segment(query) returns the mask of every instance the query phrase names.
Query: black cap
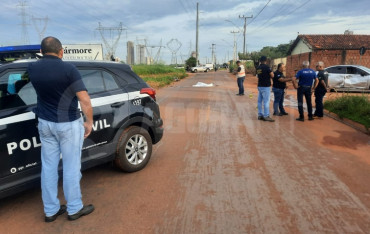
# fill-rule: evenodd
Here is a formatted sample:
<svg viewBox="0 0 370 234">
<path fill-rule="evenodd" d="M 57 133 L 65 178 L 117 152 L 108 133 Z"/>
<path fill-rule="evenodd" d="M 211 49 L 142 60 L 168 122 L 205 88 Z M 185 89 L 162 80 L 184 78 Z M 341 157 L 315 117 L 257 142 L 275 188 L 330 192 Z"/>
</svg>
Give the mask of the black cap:
<svg viewBox="0 0 370 234">
<path fill-rule="evenodd" d="M 261 62 L 267 61 L 267 57 L 265 56 L 261 56 L 260 61 Z"/>
</svg>

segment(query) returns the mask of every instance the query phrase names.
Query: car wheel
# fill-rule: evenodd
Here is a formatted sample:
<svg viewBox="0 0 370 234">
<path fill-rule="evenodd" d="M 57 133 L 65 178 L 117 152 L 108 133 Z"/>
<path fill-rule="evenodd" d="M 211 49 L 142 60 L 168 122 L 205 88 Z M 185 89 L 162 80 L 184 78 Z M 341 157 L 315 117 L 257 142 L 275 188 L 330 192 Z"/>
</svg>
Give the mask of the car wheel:
<svg viewBox="0 0 370 234">
<path fill-rule="evenodd" d="M 148 131 L 143 128 L 134 126 L 128 128 L 121 134 L 120 139 L 117 146 L 116 156 L 114 162 L 117 167 L 123 171 L 128 172 L 133 172 L 138 171 L 144 168 L 148 162 L 151 156 L 152 150 L 152 141 Z"/>
<path fill-rule="evenodd" d="M 205 72 L 208 72 L 209 70 L 210 69 L 206 69 Z"/>
<path fill-rule="evenodd" d="M 197 73 L 197 69 L 194 69 L 194 73 Z"/>
</svg>

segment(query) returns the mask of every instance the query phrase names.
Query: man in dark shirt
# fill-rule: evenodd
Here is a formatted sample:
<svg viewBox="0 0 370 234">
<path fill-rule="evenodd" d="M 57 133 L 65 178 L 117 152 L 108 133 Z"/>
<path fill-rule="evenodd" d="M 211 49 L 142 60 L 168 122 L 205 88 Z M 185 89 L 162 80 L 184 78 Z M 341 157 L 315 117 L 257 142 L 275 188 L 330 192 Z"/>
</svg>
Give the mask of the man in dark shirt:
<svg viewBox="0 0 370 234">
<path fill-rule="evenodd" d="M 291 81 L 291 78 L 285 78 L 284 74 L 283 73 L 285 69 L 285 64 L 283 63 L 279 63 L 277 69 L 274 73 L 273 84 L 272 90 L 274 94 L 274 101 L 273 108 L 274 106 L 274 111 L 273 115 L 281 116 L 285 115 L 289 115 L 288 114 L 285 110 L 283 105 L 284 99 L 284 95 L 286 87 L 286 82 Z"/>
<path fill-rule="evenodd" d="M 318 71 L 317 77 L 318 75 L 318 84 L 315 90 L 315 98 L 316 108 L 314 113 L 314 117 L 321 118 L 323 117 L 323 98 L 325 95 L 327 91 L 328 79 L 328 74 L 325 70 L 324 72 L 324 63 L 321 61 L 319 61 L 316 66 L 316 70 Z"/>
<path fill-rule="evenodd" d="M 271 80 L 274 76 L 274 75 L 269 66 L 266 65 L 267 60 L 266 56 L 262 56 L 260 59 L 261 64 L 257 67 L 258 85 L 258 92 L 259 90 L 258 99 L 258 119 L 261 120 L 272 122 L 274 122 L 274 120 L 270 118 L 270 113 L 269 109 L 271 86 Z"/>
<path fill-rule="evenodd" d="M 312 109 L 312 102 L 311 100 L 312 92 L 316 87 L 318 83 L 318 80 L 315 71 L 309 68 L 309 61 L 303 61 L 303 69 L 299 70 L 297 73 L 295 78 L 293 78 L 293 84 L 294 86 L 297 90 L 297 97 L 299 114 L 299 118 L 295 119 L 298 121 L 304 121 L 303 101 L 303 96 L 305 96 L 306 101 L 307 105 L 308 115 L 308 120 L 313 120 Z M 298 81 L 299 79 L 298 84 L 297 83 L 297 79 Z"/>
<path fill-rule="evenodd" d="M 91 133 L 93 120 L 91 101 L 77 69 L 71 64 L 62 61 L 63 53 L 62 43 L 56 38 L 52 37 L 48 37 L 42 40 L 41 47 L 42 59 L 29 65 L 28 72 L 30 80 L 36 91 L 37 95 L 37 106 L 34 111 L 39 121 L 38 127 L 41 143 L 41 159 L 42 165 L 41 178 L 42 198 L 44 206 L 45 218 L 45 222 L 52 222 L 60 215 L 68 211 L 68 220 L 74 220 L 90 213 L 94 210 L 93 205 L 84 206 L 81 197 L 80 183 L 81 175 L 81 152 L 84 139 Z M 63 162 L 63 188 L 67 206 L 61 205 L 58 196 L 58 165 L 61 158 Z M 86 119 L 83 123 L 78 107 L 78 100 Z"/>
</svg>

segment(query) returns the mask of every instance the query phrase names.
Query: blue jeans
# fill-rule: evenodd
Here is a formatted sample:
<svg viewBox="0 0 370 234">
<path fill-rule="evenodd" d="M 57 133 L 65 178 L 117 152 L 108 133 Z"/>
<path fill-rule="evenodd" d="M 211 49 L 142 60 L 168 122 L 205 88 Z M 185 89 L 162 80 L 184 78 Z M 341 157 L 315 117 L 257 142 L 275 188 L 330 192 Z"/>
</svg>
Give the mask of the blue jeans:
<svg viewBox="0 0 370 234">
<path fill-rule="evenodd" d="M 285 110 L 283 105 L 284 99 L 284 89 L 276 88 L 273 87 L 272 90 L 274 93 L 274 101 L 273 106 L 274 110 L 274 114 L 285 113 Z M 279 111 L 280 109 L 280 113 Z"/>
<path fill-rule="evenodd" d="M 269 106 L 270 100 L 270 87 L 258 87 L 259 94 L 258 95 L 258 116 L 261 116 L 266 117 L 270 116 Z M 263 109 L 262 111 L 262 107 L 263 105 Z"/>
<path fill-rule="evenodd" d="M 58 197 L 58 166 L 62 155 L 63 167 L 63 185 L 64 195 L 67 202 L 67 210 L 69 215 L 77 213 L 83 206 L 82 198 L 80 187 L 80 180 L 82 176 L 80 171 L 81 167 L 81 153 L 84 137 L 83 118 L 70 122 L 57 123 L 44 120 L 39 118 L 38 128 L 41 142 L 41 161 L 42 165 L 41 180 L 42 198 L 44 206 L 44 211 L 46 216 L 51 216 L 57 213 L 60 208 L 60 203 Z"/>
<path fill-rule="evenodd" d="M 244 94 L 244 88 L 243 83 L 245 79 L 245 77 L 239 77 L 238 79 L 237 77 L 237 82 L 239 90 L 239 94 Z"/>
</svg>

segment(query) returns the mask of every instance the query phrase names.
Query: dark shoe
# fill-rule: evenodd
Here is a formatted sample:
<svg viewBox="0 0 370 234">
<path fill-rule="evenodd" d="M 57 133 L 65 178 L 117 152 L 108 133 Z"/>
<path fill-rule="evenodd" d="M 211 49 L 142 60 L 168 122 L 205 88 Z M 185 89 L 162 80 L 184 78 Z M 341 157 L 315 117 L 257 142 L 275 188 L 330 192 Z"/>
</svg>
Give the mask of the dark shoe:
<svg viewBox="0 0 370 234">
<path fill-rule="evenodd" d="M 68 215 L 68 220 L 73 221 L 71 220 L 76 220 L 83 216 L 87 215 L 93 212 L 94 211 L 94 207 L 91 203 L 90 205 L 84 206 L 80 211 L 75 214 L 72 215 Z"/>
<path fill-rule="evenodd" d="M 304 122 L 304 118 L 298 118 L 295 120 Z"/>
<path fill-rule="evenodd" d="M 288 113 L 284 112 L 279 113 L 283 115 L 288 115 Z"/>
<path fill-rule="evenodd" d="M 266 117 L 264 117 L 264 121 L 272 122 L 276 121 L 268 116 Z"/>
<path fill-rule="evenodd" d="M 264 120 L 264 117 L 262 116 L 258 116 L 258 120 Z"/>
<path fill-rule="evenodd" d="M 283 114 L 281 113 L 273 113 L 274 116 L 283 116 Z"/>
<path fill-rule="evenodd" d="M 312 116 L 307 119 L 310 121 L 314 120 L 314 119 Z"/>
<path fill-rule="evenodd" d="M 67 205 L 61 205 L 60 208 L 57 213 L 52 216 L 45 216 L 45 222 L 52 222 L 56 220 L 58 216 L 66 212 L 67 207 L 65 206 Z"/>
</svg>

